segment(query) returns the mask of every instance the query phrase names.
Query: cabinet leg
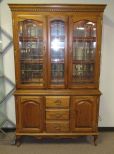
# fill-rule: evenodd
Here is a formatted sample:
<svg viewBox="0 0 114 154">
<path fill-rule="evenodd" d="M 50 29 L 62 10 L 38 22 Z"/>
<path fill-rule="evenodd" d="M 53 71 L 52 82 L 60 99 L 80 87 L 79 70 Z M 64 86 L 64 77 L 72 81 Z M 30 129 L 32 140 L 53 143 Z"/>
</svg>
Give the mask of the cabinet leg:
<svg viewBox="0 0 114 154">
<path fill-rule="evenodd" d="M 16 144 L 18 148 L 21 144 L 21 136 L 16 136 Z"/>
<path fill-rule="evenodd" d="M 96 135 L 92 136 L 94 137 L 94 145 L 97 146 L 97 142 L 98 136 Z"/>
</svg>

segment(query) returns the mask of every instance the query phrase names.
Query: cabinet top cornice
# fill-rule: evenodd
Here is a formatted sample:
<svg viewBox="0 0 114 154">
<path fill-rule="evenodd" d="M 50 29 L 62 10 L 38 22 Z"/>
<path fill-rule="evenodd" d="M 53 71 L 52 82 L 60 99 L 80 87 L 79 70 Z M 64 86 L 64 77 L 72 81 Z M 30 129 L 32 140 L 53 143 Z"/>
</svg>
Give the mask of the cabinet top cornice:
<svg viewBox="0 0 114 154">
<path fill-rule="evenodd" d="M 29 12 L 27 11 L 38 12 L 36 11 L 41 12 L 52 12 L 54 11 L 59 12 L 63 11 L 61 12 L 103 12 L 106 6 L 106 4 L 8 4 L 12 12 L 13 11 L 18 11 L 16 12 L 20 11 Z"/>
</svg>

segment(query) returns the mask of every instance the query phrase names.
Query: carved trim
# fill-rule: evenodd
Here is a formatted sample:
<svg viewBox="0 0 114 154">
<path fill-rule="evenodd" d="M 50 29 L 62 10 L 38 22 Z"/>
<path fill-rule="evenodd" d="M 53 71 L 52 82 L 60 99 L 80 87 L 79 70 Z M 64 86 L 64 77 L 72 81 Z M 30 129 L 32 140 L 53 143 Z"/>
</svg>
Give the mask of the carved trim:
<svg viewBox="0 0 114 154">
<path fill-rule="evenodd" d="M 20 12 L 20 11 L 29 12 L 27 11 L 32 12 L 103 12 L 106 6 L 105 4 L 97 5 L 93 4 L 95 5 L 89 4 L 76 4 L 78 5 L 74 4 L 9 4 L 9 6 L 11 10 L 11 11 L 15 11 Z"/>
</svg>

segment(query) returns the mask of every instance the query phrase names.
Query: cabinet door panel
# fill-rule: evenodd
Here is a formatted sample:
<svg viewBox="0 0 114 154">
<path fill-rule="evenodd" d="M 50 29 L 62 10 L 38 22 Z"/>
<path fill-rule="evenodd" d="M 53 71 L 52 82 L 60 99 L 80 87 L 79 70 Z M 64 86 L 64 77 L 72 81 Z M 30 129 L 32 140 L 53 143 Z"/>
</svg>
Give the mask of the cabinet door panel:
<svg viewBox="0 0 114 154">
<path fill-rule="evenodd" d="M 95 131 L 96 129 L 97 121 L 96 117 L 99 115 L 97 115 L 98 111 L 97 112 L 98 105 L 98 101 L 97 97 L 93 96 L 95 97 L 89 96 L 77 96 L 75 97 L 76 96 L 72 97 L 71 102 L 71 126 L 72 131 L 80 131 L 78 132 L 84 131 L 86 132 L 91 131 Z"/>
<path fill-rule="evenodd" d="M 43 98 L 41 97 L 33 97 L 23 96 L 20 98 L 20 102 L 17 102 L 19 107 L 17 113 L 18 111 L 19 123 L 19 131 L 26 132 L 41 132 L 43 128 L 44 120 L 44 115 L 43 102 Z"/>
<path fill-rule="evenodd" d="M 94 88 L 98 85 L 99 71 L 98 65 L 99 61 L 99 41 L 100 43 L 99 34 L 101 29 L 99 27 L 99 19 L 96 17 L 95 16 L 91 18 L 91 17 L 84 15 L 86 16 L 78 17 L 74 17 L 70 18 L 70 31 L 69 35 L 70 41 L 69 47 L 70 45 L 69 56 L 69 62 L 70 66 L 69 75 L 69 87 L 76 88 L 83 88 L 85 87 Z"/>
<path fill-rule="evenodd" d="M 45 17 L 41 16 L 33 16 L 27 15 L 25 16 L 20 16 L 18 17 L 16 22 L 15 25 L 16 33 L 15 31 L 16 37 L 17 37 L 15 41 L 18 41 L 14 44 L 16 44 L 15 50 L 15 54 L 16 60 L 15 59 L 16 65 L 16 69 L 18 68 L 19 71 L 16 71 L 17 87 L 25 88 L 28 87 L 35 88 L 35 87 L 39 88 L 47 86 L 46 85 L 46 61 L 46 21 Z"/>
<path fill-rule="evenodd" d="M 52 17 L 54 16 L 49 16 L 48 21 L 48 27 L 49 27 L 48 31 L 49 35 L 48 34 L 49 45 L 48 49 L 49 53 L 48 52 L 49 59 L 48 57 L 49 62 L 48 69 L 49 67 L 48 78 L 48 84 L 50 88 L 64 88 L 66 85 L 67 79 L 67 75 L 66 71 L 67 67 L 66 65 L 67 57 L 67 18 L 63 16 L 59 16 Z"/>
</svg>

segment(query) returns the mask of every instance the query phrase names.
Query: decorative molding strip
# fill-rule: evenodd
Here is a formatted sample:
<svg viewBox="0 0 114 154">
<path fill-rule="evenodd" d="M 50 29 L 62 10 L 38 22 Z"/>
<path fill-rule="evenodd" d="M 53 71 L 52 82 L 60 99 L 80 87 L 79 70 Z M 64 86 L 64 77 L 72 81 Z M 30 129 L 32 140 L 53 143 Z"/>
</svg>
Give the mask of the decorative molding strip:
<svg viewBox="0 0 114 154">
<path fill-rule="evenodd" d="M 88 12 L 86 11 L 91 12 L 103 12 L 106 6 L 106 4 L 102 4 L 98 5 L 94 4 L 9 4 L 9 8 L 10 6 L 11 11 L 15 11 L 19 12 L 21 11 L 28 12 L 26 11 L 37 12 L 54 12 L 52 11 L 59 12 L 86 12 L 84 11 Z"/>
</svg>

